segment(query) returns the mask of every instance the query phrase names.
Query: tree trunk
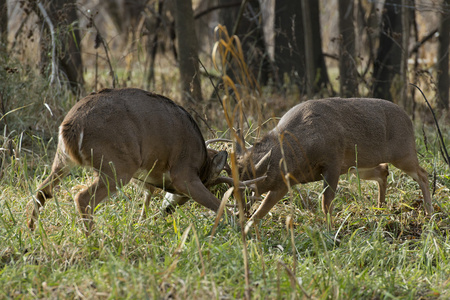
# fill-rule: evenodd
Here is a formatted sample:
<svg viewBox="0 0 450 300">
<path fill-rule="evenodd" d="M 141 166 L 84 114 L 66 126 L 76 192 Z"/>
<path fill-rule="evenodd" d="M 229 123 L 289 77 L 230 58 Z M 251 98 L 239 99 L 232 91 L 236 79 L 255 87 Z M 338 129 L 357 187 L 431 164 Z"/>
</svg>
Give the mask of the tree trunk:
<svg viewBox="0 0 450 300">
<path fill-rule="evenodd" d="M 305 63 L 306 69 L 307 93 L 310 98 L 315 93 L 321 93 L 324 88 L 329 84 L 329 80 L 322 49 L 319 9 L 319 2 L 317 1 L 301 0 L 304 33 L 303 31 L 304 39 Z"/>
<path fill-rule="evenodd" d="M 355 97 L 358 93 L 358 88 L 357 75 L 355 51 L 355 44 L 354 11 L 354 0 L 339 0 L 339 21 L 340 43 L 339 67 L 340 85 L 340 93 L 342 97 Z"/>
<path fill-rule="evenodd" d="M 402 6 L 401 10 L 402 16 L 401 15 L 402 23 L 402 40 L 401 38 L 402 46 L 402 52 L 400 72 L 400 81 L 398 84 L 398 88 L 397 94 L 400 101 L 400 105 L 410 114 L 414 113 L 413 112 L 413 108 L 412 101 L 409 100 L 407 95 L 408 85 L 408 66 L 409 50 L 410 28 L 410 7 L 411 3 L 407 0 L 402 0 Z"/>
<path fill-rule="evenodd" d="M 282 0 L 277 0 L 275 3 L 275 50 L 276 77 L 283 83 L 286 75 L 290 82 L 301 87 L 305 87 L 305 54 L 304 56 L 305 47 L 302 11 L 302 6 L 300 1 Z"/>
<path fill-rule="evenodd" d="M 309 5 L 310 9 L 311 19 L 311 27 L 313 35 L 312 47 L 313 53 L 313 57 L 315 73 L 314 88 L 315 93 L 323 93 L 325 88 L 329 87 L 327 94 L 333 95 L 334 93 L 330 84 L 326 65 L 322 49 L 321 29 L 320 22 L 320 16 L 319 1 L 311 1 Z"/>
<path fill-rule="evenodd" d="M 175 27 L 177 39 L 178 51 L 178 55 L 180 74 L 181 89 L 183 94 L 182 97 L 184 102 L 193 101 L 194 106 L 197 102 L 202 101 L 202 97 L 200 81 L 200 76 L 198 58 L 198 46 L 197 37 L 195 31 L 192 4 L 192 0 L 175 0 Z"/>
<path fill-rule="evenodd" d="M 450 15 L 449 11 L 450 7 L 450 0 L 443 0 L 441 12 L 440 26 L 439 30 L 438 59 L 438 72 L 437 70 L 438 78 L 438 107 L 442 109 L 449 109 L 449 57 L 449 39 L 450 19 Z"/>
<path fill-rule="evenodd" d="M 310 0 L 301 0 L 303 16 L 304 33 L 305 41 L 305 48 L 306 70 L 306 85 L 308 98 L 312 98 L 314 91 L 314 85 L 316 69 L 315 68 L 313 50 L 313 39 L 314 39 L 311 25 L 312 21 L 311 11 L 310 6 Z"/>
<path fill-rule="evenodd" d="M 400 73 L 400 64 L 402 56 L 402 51 L 401 47 L 402 41 L 402 26 L 401 15 L 399 12 L 402 0 L 394 0 L 384 5 L 380 29 L 380 40 L 376 58 L 374 64 L 374 72 L 373 97 L 394 101 L 394 95 L 391 94 L 391 87 L 395 89 L 395 86 L 390 86 L 396 76 L 399 77 Z"/>
<path fill-rule="evenodd" d="M 3 51 L 7 49 L 8 35 L 8 12 L 7 1 L 5 0 L 0 0 L 0 51 Z"/>
<path fill-rule="evenodd" d="M 242 17 L 237 24 L 237 18 L 239 14 L 240 6 L 229 6 L 231 7 L 221 9 L 219 13 L 219 22 L 226 26 L 228 33 L 231 35 L 234 28 L 237 30 L 234 34 L 238 36 L 241 42 L 242 48 L 246 63 L 255 78 L 263 85 L 267 84 L 271 70 L 271 66 L 265 44 L 262 22 L 262 14 L 260 5 L 258 0 L 247 1 Z M 227 6 L 237 2 L 235 0 L 219 0 L 219 5 Z M 228 75 L 234 80 L 234 76 L 231 71 Z"/>
<path fill-rule="evenodd" d="M 83 67 L 81 53 L 81 41 L 78 26 L 78 17 L 77 17 L 75 0 L 65 1 L 67 0 L 54 0 L 49 2 L 50 4 L 48 14 L 54 26 L 59 28 L 58 45 L 58 62 L 60 70 L 66 75 L 71 88 L 74 93 L 78 93 L 82 90 L 84 85 L 83 72 Z M 48 53 L 50 52 L 51 42 L 49 42 L 49 32 L 46 28 L 41 38 L 40 44 L 41 48 L 41 72 L 46 73 L 48 65 Z"/>
</svg>

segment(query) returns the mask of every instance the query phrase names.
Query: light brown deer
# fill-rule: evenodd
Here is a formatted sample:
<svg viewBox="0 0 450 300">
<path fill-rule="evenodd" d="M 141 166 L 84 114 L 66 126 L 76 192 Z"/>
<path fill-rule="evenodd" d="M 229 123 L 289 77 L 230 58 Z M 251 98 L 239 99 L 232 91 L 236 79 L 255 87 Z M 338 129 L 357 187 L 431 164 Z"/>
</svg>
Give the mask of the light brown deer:
<svg viewBox="0 0 450 300">
<path fill-rule="evenodd" d="M 38 188 L 33 212 L 28 224 L 29 229 L 34 229 L 39 210 L 52 195 L 52 190 L 67 173 L 72 165 L 79 165 L 93 168 L 95 179 L 91 185 L 77 194 L 74 200 L 89 233 L 92 223 L 92 214 L 99 203 L 109 195 L 115 192 L 118 185 L 124 185 L 134 178 L 144 181 L 150 192 L 146 199 L 142 215 L 154 188 L 160 188 L 179 196 L 170 204 L 175 204 L 190 197 L 200 204 L 216 212 L 221 202 L 206 188 L 213 184 L 226 165 L 227 155 L 226 151 L 219 152 L 206 148 L 205 142 L 199 128 L 191 116 L 181 107 L 168 98 L 137 89 L 125 88 L 123 89 L 105 89 L 81 99 L 68 113 L 60 126 L 58 146 L 50 174 Z"/>
<path fill-rule="evenodd" d="M 267 193 L 261 204 L 251 217 L 249 225 L 255 220 L 261 220 L 277 202 L 289 191 L 285 179 L 292 185 L 324 180 L 324 189 L 322 200 L 322 210 L 325 215 L 332 215 L 332 204 L 340 175 L 357 168 L 360 178 L 377 181 L 379 187 L 378 206 L 383 206 L 387 186 L 388 162 L 405 172 L 417 181 L 422 191 L 426 214 L 433 214 L 433 209 L 428 185 L 427 172 L 419 166 L 412 123 L 407 114 L 398 106 L 389 101 L 377 99 L 355 98 L 349 99 L 332 98 L 319 100 L 311 100 L 297 105 L 288 111 L 280 120 L 277 126 L 267 134 L 251 148 L 247 150 L 243 149 L 243 140 L 236 144 L 237 162 L 241 181 L 265 175 L 268 176 L 255 184 L 259 194 Z"/>
</svg>

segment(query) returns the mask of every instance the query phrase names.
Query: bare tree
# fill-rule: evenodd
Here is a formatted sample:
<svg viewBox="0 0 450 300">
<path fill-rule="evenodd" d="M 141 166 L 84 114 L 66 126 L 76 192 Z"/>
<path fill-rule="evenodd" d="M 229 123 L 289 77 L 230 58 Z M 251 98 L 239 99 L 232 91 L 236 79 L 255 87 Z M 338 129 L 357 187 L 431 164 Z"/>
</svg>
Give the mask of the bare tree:
<svg viewBox="0 0 450 300">
<path fill-rule="evenodd" d="M 189 100 L 193 100 L 197 102 L 202 100 L 202 96 L 200 82 L 200 76 L 198 58 L 198 46 L 197 37 L 195 31 L 193 12 L 191 0 L 175 0 L 175 27 L 177 39 L 178 51 L 178 57 L 180 73 L 181 88 L 184 101 Z"/>
<path fill-rule="evenodd" d="M 305 62 L 304 51 L 305 47 L 302 10 L 302 6 L 300 1 L 278 0 L 275 3 L 275 52 L 276 76 L 281 82 L 286 74 L 290 79 L 290 81 L 299 86 L 305 86 Z"/>
<path fill-rule="evenodd" d="M 320 21 L 320 14 L 319 1 L 311 1 L 310 4 L 311 24 L 311 28 L 313 33 L 313 41 L 312 45 L 313 53 L 313 58 L 315 66 L 315 75 L 314 88 L 315 92 L 319 92 L 322 93 L 324 89 L 328 89 L 327 94 L 334 95 L 329 79 L 326 65 L 322 48 L 321 26 Z"/>
<path fill-rule="evenodd" d="M 402 56 L 402 51 L 401 47 L 402 43 L 402 26 L 401 13 L 398 11 L 401 6 L 402 0 L 392 0 L 384 4 L 381 23 L 380 26 L 380 36 L 379 45 L 374 63 L 373 80 L 373 96 L 377 98 L 387 99 L 393 101 L 394 97 L 391 93 L 391 84 L 395 76 L 399 76 L 400 72 L 400 64 Z"/>
<path fill-rule="evenodd" d="M 441 14 L 439 32 L 438 57 L 437 74 L 438 72 L 438 94 L 439 92 L 438 100 L 439 98 L 438 104 L 439 108 L 444 109 L 449 109 L 449 47 L 450 13 L 449 14 L 450 6 L 450 0 L 443 0 Z"/>
<path fill-rule="evenodd" d="M 313 93 L 320 92 L 329 85 L 329 80 L 322 50 L 322 44 L 319 11 L 319 1 L 315 1 L 301 0 L 302 7 L 302 11 L 305 42 L 304 41 L 305 51 L 305 64 L 307 73 L 307 87 L 308 95 Z M 333 94 L 331 87 L 329 92 Z"/>
<path fill-rule="evenodd" d="M 401 44 L 402 50 L 400 70 L 399 82 L 396 83 L 398 86 L 396 90 L 397 95 L 399 99 L 400 104 L 408 113 L 413 114 L 413 102 L 409 100 L 413 98 L 408 98 L 407 94 L 408 80 L 408 66 L 409 50 L 410 28 L 410 17 L 413 10 L 410 10 L 410 4 L 408 0 L 402 0 L 401 17 L 402 25 L 402 29 Z"/>
<path fill-rule="evenodd" d="M 306 80 L 307 94 L 310 99 L 313 95 L 314 91 L 315 71 L 314 59 L 312 46 L 314 37 L 313 31 L 311 25 L 312 20 L 311 17 L 310 0 L 301 0 L 302 7 L 303 21 L 304 28 L 305 44 L 304 42 L 305 47 L 306 71 Z"/>
<path fill-rule="evenodd" d="M 357 73 L 355 51 L 355 38 L 354 15 L 354 0 L 339 0 L 338 7 L 339 5 L 339 20 L 340 46 L 339 64 L 340 86 L 340 94 L 344 97 L 353 97 L 357 95 L 358 91 Z"/>
</svg>

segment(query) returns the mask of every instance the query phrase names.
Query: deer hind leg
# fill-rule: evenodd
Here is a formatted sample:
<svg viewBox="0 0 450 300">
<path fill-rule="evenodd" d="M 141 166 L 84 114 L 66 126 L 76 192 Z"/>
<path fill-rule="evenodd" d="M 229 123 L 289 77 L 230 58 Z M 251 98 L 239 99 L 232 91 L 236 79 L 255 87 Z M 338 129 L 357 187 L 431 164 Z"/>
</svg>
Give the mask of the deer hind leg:
<svg viewBox="0 0 450 300">
<path fill-rule="evenodd" d="M 434 211 L 432 204 L 431 197 L 429 189 L 428 177 L 428 173 L 419 165 L 416 154 L 415 154 L 392 164 L 402 170 L 414 179 L 418 183 L 421 190 L 423 194 L 424 205 L 426 214 L 431 215 Z"/>
<path fill-rule="evenodd" d="M 51 199 L 53 196 L 52 191 L 55 186 L 57 186 L 61 179 L 67 175 L 70 169 L 69 164 L 67 157 L 58 150 L 53 161 L 52 170 L 50 174 L 38 188 L 37 194 L 35 199 L 33 199 L 33 209 L 29 220 L 27 225 L 30 230 L 35 230 L 35 223 L 38 218 L 40 209 L 43 208 L 47 199 Z"/>
<path fill-rule="evenodd" d="M 114 175 L 114 172 L 102 172 L 100 174 L 96 172 L 94 181 L 91 185 L 77 194 L 74 200 L 77 208 L 86 226 L 87 234 L 89 234 L 92 229 L 93 223 L 92 216 L 99 203 L 109 196 L 110 196 L 116 193 L 118 183 L 125 185 L 131 180 L 131 176 L 123 175 Z"/>
<path fill-rule="evenodd" d="M 388 164 L 383 163 L 374 168 L 367 169 L 363 168 L 359 168 L 358 171 L 360 178 L 364 180 L 372 180 L 377 181 L 379 193 L 378 194 L 378 207 L 380 208 L 384 205 L 387 186 L 387 178 L 389 174 L 388 168 Z"/>
</svg>

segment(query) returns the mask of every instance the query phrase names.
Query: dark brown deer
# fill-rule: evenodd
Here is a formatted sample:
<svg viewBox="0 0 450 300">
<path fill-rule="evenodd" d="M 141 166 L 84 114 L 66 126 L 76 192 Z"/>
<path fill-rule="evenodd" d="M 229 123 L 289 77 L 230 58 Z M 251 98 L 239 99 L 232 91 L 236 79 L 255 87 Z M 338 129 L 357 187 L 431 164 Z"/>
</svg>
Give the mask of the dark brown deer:
<svg viewBox="0 0 450 300">
<path fill-rule="evenodd" d="M 180 196 L 174 200 L 174 204 L 190 197 L 197 202 L 213 211 L 217 212 L 221 202 L 206 188 L 213 184 L 226 165 L 227 153 L 222 151 L 207 150 L 204 139 L 195 121 L 182 107 L 165 97 L 138 89 L 126 88 L 124 89 L 105 89 L 81 99 L 68 113 L 60 126 L 58 147 L 54 160 L 51 173 L 38 188 L 33 212 L 28 224 L 29 229 L 34 229 L 40 208 L 44 206 L 47 199 L 52 198 L 52 190 L 67 173 L 72 165 L 79 165 L 93 168 L 95 179 L 91 185 L 77 194 L 74 200 L 89 232 L 92 224 L 92 214 L 99 203 L 109 195 L 115 192 L 118 185 L 124 185 L 134 178 L 144 181 L 150 192 L 145 202 L 146 206 L 155 187 Z"/>
<path fill-rule="evenodd" d="M 332 204 L 340 175 L 357 168 L 360 178 L 377 181 L 379 187 L 378 206 L 383 206 L 387 186 L 388 162 L 405 172 L 417 181 L 422 191 L 426 214 L 432 214 L 433 210 L 426 171 L 419 166 L 412 123 L 408 116 L 401 108 L 389 101 L 377 99 L 355 98 L 350 99 L 333 98 L 329 99 L 312 100 L 296 105 L 283 116 L 276 127 L 268 133 L 250 149 L 242 149 L 243 141 L 237 144 L 237 162 L 241 181 L 265 175 L 268 176 L 255 184 L 259 194 L 268 193 L 249 221 L 262 219 L 269 211 L 288 191 L 287 180 L 292 185 L 324 180 L 324 188 L 322 200 L 322 210 L 325 215 L 332 215 Z"/>
</svg>

